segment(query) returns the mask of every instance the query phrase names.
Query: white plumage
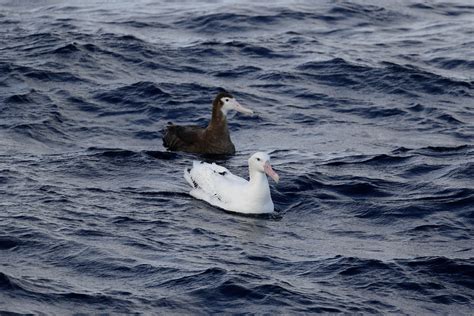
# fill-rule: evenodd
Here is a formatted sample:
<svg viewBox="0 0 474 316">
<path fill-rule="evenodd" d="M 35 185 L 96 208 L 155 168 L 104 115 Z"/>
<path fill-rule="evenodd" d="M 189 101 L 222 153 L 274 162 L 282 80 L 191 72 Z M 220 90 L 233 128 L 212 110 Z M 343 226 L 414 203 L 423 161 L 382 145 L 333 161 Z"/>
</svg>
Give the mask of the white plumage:
<svg viewBox="0 0 474 316">
<path fill-rule="evenodd" d="M 270 175 L 277 183 L 279 178 L 270 165 L 270 157 L 265 153 L 261 152 L 257 152 L 248 159 L 250 180 L 248 181 L 233 174 L 227 169 L 214 163 L 211 164 L 203 162 L 193 161 L 193 168 L 186 168 L 183 175 L 192 188 L 189 194 L 194 197 L 205 201 L 213 205 L 229 211 L 249 214 L 270 213 L 274 211 L 274 207 L 266 174 Z"/>
</svg>

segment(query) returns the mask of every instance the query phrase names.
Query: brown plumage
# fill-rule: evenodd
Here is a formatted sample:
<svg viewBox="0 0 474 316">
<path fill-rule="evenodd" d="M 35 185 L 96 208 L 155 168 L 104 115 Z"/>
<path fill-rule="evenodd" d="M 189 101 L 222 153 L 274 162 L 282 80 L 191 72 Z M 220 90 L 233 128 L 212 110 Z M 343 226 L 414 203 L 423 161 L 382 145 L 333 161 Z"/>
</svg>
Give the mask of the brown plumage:
<svg viewBox="0 0 474 316">
<path fill-rule="evenodd" d="M 171 151 L 179 151 L 203 154 L 235 154 L 235 147 L 230 138 L 226 116 L 228 110 L 232 109 L 246 113 L 253 113 L 252 111 L 243 107 L 236 101 L 232 95 L 226 92 L 220 92 L 213 101 L 212 116 L 210 122 L 206 128 L 191 125 L 181 126 L 171 124 L 167 126 L 163 140 L 163 145 Z"/>
</svg>

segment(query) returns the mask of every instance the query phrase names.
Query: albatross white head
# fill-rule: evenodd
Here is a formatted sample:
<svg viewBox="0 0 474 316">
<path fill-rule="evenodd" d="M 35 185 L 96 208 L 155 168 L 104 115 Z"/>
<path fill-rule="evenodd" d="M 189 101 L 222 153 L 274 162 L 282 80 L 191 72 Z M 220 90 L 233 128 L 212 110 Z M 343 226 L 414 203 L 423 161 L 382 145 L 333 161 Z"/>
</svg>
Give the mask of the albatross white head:
<svg viewBox="0 0 474 316">
<path fill-rule="evenodd" d="M 270 162 L 270 156 L 267 154 L 263 152 L 257 152 L 250 157 L 248 161 L 249 165 L 250 172 L 255 171 L 263 173 L 268 175 L 269 176 L 277 183 L 279 182 L 279 175 L 273 170 L 271 165 Z"/>
<path fill-rule="evenodd" d="M 246 114 L 253 114 L 254 112 L 250 109 L 246 108 L 239 103 L 234 97 L 229 94 L 227 94 L 220 98 L 220 102 L 222 103 L 221 112 L 226 116 L 229 110 L 233 110 Z"/>
</svg>

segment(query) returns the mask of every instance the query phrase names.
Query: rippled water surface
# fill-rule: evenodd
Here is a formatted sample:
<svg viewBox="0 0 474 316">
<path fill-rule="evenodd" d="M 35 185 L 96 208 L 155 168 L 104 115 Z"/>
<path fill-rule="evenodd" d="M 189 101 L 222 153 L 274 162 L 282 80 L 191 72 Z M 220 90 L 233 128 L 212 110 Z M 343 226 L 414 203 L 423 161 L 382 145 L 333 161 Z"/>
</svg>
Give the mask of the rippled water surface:
<svg viewBox="0 0 474 316">
<path fill-rule="evenodd" d="M 395 1 L 279 1 L 266 6 L 254 1 L 181 1 L 21 1 L 0 1 L 0 313 L 39 314 L 204 314 L 213 313 L 290 314 L 319 312 L 378 314 L 471 314 L 474 307 L 474 253 L 473 248 L 474 198 L 474 4 L 470 1 L 399 0 Z M 270 184 L 278 215 L 267 217 L 246 217 L 224 212 L 190 197 L 181 171 L 199 156 L 165 151 L 161 143 L 161 129 L 168 123 L 207 124 L 212 99 L 221 88 L 231 91 L 241 103 L 259 113 L 252 117 L 233 113 L 228 120 L 237 152 L 233 157 L 218 157 L 216 161 L 241 176 L 247 176 L 246 158 L 257 150 L 269 151 L 282 181 Z"/>
</svg>

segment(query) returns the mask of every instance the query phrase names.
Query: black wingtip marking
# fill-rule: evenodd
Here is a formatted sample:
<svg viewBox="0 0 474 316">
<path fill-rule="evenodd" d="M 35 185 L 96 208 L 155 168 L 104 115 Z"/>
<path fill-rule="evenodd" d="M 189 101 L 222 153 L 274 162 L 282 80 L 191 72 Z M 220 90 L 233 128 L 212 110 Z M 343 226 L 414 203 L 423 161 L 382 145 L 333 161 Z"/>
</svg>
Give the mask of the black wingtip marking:
<svg viewBox="0 0 474 316">
<path fill-rule="evenodd" d="M 218 174 L 224 176 L 228 173 L 225 171 L 219 172 L 215 170 L 212 171 L 216 174 Z"/>
<path fill-rule="evenodd" d="M 221 203 L 222 201 L 222 200 L 220 196 L 216 193 L 216 194 L 213 195 L 216 197 Z"/>
</svg>

